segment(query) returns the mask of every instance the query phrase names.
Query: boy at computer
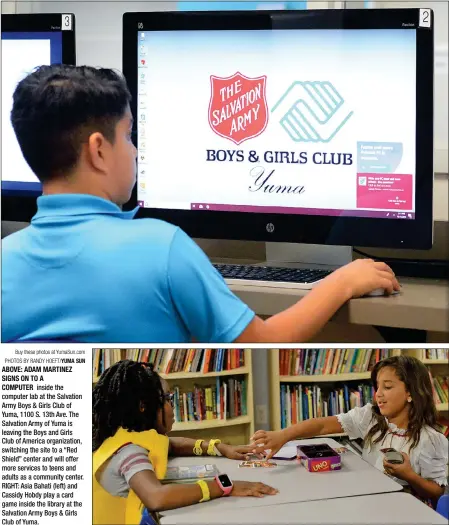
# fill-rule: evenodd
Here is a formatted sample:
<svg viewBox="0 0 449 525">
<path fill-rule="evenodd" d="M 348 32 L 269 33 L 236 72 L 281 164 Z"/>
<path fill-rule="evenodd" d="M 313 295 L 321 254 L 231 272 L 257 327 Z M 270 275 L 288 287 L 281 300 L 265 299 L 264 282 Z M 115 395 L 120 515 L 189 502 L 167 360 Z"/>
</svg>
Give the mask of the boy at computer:
<svg viewBox="0 0 449 525">
<path fill-rule="evenodd" d="M 132 220 L 138 211 L 123 212 L 120 207 L 128 201 L 136 179 L 136 149 L 132 141 L 132 117 L 129 105 L 131 96 L 123 79 L 112 70 L 59 65 L 40 67 L 21 81 L 14 92 L 11 120 L 24 157 L 43 185 L 43 194 L 38 200 L 38 210 L 29 227 L 6 238 L 3 243 L 2 292 L 2 341 L 73 340 L 81 342 L 153 342 L 187 343 L 193 339 L 200 342 L 304 342 L 313 337 L 346 301 L 381 287 L 389 294 L 400 288 L 392 271 L 386 264 L 366 259 L 356 261 L 332 273 L 294 306 L 266 320 L 260 318 L 231 291 L 200 248 L 181 229 L 162 221 L 150 219 Z"/>
</svg>

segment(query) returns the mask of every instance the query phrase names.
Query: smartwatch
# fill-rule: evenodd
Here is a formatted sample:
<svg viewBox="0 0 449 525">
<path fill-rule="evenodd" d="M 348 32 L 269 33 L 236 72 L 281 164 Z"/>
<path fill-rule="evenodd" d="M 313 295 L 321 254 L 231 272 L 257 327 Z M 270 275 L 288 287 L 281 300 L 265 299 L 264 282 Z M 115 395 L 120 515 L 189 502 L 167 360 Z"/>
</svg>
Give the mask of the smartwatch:
<svg viewBox="0 0 449 525">
<path fill-rule="evenodd" d="M 215 479 L 219 487 L 223 492 L 223 496 L 229 496 L 233 489 L 233 484 L 228 475 L 224 474 L 220 474 L 215 477 Z"/>
</svg>

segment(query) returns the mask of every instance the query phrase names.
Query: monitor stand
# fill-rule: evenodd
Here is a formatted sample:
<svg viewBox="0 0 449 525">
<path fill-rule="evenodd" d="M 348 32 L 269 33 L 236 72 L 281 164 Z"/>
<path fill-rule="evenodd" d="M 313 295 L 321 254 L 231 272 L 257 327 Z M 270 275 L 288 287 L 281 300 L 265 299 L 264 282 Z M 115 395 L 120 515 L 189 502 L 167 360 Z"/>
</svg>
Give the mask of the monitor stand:
<svg viewBox="0 0 449 525">
<path fill-rule="evenodd" d="M 314 268 L 334 270 L 352 261 L 352 247 L 346 246 L 317 245 L 311 244 L 275 243 L 270 242 L 266 244 L 266 261 L 268 266 L 275 266 L 301 268 Z"/>
</svg>

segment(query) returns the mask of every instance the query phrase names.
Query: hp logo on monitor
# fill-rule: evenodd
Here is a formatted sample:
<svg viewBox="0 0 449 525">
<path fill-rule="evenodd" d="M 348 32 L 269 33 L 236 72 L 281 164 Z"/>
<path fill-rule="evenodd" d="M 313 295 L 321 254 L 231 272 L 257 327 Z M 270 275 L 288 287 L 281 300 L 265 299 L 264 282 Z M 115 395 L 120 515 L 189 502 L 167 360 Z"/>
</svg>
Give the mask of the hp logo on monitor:
<svg viewBox="0 0 449 525">
<path fill-rule="evenodd" d="M 275 229 L 275 227 L 273 223 L 269 223 L 266 225 L 266 229 L 268 233 L 273 233 Z"/>
</svg>

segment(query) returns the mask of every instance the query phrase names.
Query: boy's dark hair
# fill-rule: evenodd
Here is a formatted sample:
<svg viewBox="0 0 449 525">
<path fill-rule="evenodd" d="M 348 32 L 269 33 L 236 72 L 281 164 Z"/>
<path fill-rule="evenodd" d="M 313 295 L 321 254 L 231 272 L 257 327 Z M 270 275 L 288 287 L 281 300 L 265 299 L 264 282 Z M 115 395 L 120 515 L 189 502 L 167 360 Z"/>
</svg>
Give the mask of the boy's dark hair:
<svg viewBox="0 0 449 525">
<path fill-rule="evenodd" d="M 100 131 L 110 143 L 114 144 L 116 124 L 124 115 L 131 98 L 125 80 L 111 69 L 103 69 L 86 66 L 53 65 L 39 67 L 19 82 L 13 95 L 13 105 L 11 113 L 11 122 L 24 157 L 32 170 L 42 183 L 54 177 L 66 174 L 74 168 L 79 158 L 81 147 L 92 133 Z"/>
<path fill-rule="evenodd" d="M 93 451 L 97 450 L 106 439 L 113 436 L 119 428 L 137 432 L 156 429 L 158 414 L 164 408 L 165 396 L 160 376 L 155 372 L 151 364 L 126 360 L 122 360 L 104 371 L 93 390 Z"/>
<path fill-rule="evenodd" d="M 392 368 L 399 379 L 405 384 L 406 390 L 410 393 L 412 400 L 410 404 L 409 421 L 407 432 L 408 439 L 411 444 L 410 450 L 414 449 L 419 444 L 421 431 L 422 427 L 427 425 L 439 431 L 437 421 L 438 417 L 433 395 L 433 388 L 428 370 L 424 364 L 419 360 L 413 357 L 401 355 L 381 360 L 374 367 L 371 374 L 371 380 L 376 391 L 378 387 L 377 378 L 380 370 L 386 367 Z M 382 442 L 388 431 L 388 424 L 385 418 L 381 414 L 377 405 L 373 405 L 372 412 L 376 423 L 370 430 L 365 439 L 368 444 L 377 443 Z M 374 439 L 374 437 L 380 432 L 379 436 Z"/>
</svg>

